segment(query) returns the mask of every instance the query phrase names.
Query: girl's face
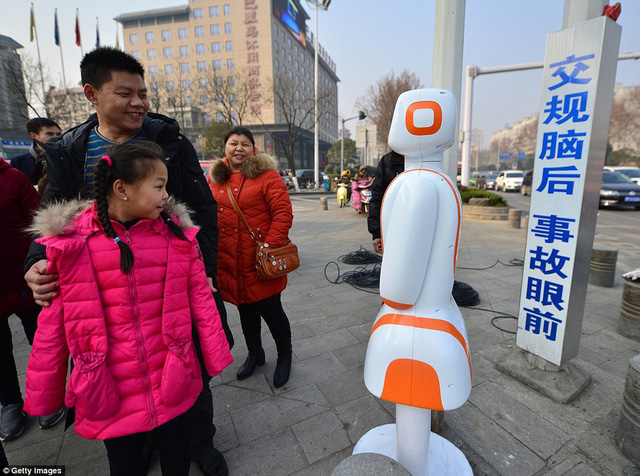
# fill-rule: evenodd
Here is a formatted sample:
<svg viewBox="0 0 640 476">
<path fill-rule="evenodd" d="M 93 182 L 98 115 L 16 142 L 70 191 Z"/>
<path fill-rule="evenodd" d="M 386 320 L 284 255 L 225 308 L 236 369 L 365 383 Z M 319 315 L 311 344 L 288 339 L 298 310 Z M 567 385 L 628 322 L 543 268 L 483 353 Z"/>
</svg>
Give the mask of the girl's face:
<svg viewBox="0 0 640 476">
<path fill-rule="evenodd" d="M 121 209 L 121 216 L 119 219 L 123 221 L 128 221 L 145 218 L 156 219 L 163 210 L 163 206 L 168 198 L 166 187 L 168 179 L 168 173 L 167 168 L 161 160 L 153 160 L 153 171 L 145 178 L 134 184 L 123 184 L 124 187 L 121 192 L 119 197 L 112 195 L 113 198 L 120 201 Z"/>
<path fill-rule="evenodd" d="M 228 139 L 225 145 L 225 155 L 229 162 L 232 171 L 237 172 L 245 160 L 254 156 L 254 146 L 251 141 L 247 136 L 238 134 L 232 134 Z"/>
</svg>

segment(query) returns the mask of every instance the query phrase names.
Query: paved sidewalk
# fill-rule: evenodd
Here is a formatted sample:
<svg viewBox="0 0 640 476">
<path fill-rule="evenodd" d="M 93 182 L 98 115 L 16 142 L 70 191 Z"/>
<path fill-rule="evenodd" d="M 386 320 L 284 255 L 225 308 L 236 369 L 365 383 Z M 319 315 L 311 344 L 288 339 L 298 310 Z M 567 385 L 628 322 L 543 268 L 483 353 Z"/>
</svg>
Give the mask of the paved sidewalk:
<svg viewBox="0 0 640 476">
<path fill-rule="evenodd" d="M 362 246 L 372 249 L 364 215 L 357 215 L 351 208 L 339 209 L 329 194 L 329 211 L 320 211 L 318 195 L 294 194 L 293 199 L 295 219 L 291 238 L 300 248 L 302 267 L 291 275 L 283 300 L 292 325 L 294 358 L 291 379 L 285 387 L 274 390 L 272 381 L 276 355 L 274 343 L 265 325 L 262 333 L 268 362 L 246 381 L 236 381 L 235 374 L 247 354 L 235 308 L 227 306 L 230 322 L 237 344 L 233 351 L 236 361 L 212 383 L 217 429 L 215 444 L 225 455 L 232 475 L 330 475 L 336 465 L 349 456 L 356 441 L 371 428 L 394 421 L 394 405 L 374 398 L 363 384 L 363 366 L 368 334 L 380 304 L 378 295 L 359 291 L 346 284 L 334 285 L 324 278 L 326 264 Z M 469 401 L 462 408 L 446 413 L 444 436 L 458 446 L 468 458 L 476 474 L 525 475 L 639 475 L 640 471 L 618 452 L 614 442 L 629 358 L 640 353 L 640 343 L 618 335 L 615 330 L 619 316 L 622 287 L 619 276 L 614 288 L 589 287 L 583 325 L 581 347 L 577 362 L 589 371 L 594 381 L 578 399 L 567 405 L 558 404 L 496 370 L 495 364 L 514 349 L 516 320 L 507 318 L 492 322 L 493 313 L 477 309 L 462 308 L 470 338 L 474 385 Z M 483 302 L 477 307 L 509 314 L 517 313 L 522 271 L 521 266 L 507 266 L 512 259 L 523 260 L 525 239 L 523 230 L 508 229 L 506 222 L 464 220 L 456 280 L 468 283 L 478 291 Z M 84 440 L 59 425 L 52 430 L 40 431 L 34 418 L 29 418 L 23 436 L 4 445 L 10 464 L 64 464 L 68 475 L 106 475 L 109 471 L 102 442 Z M 636 267 L 640 249 L 635 231 L 619 241 L 618 274 Z M 16 318 L 11 317 L 15 348 L 22 381 L 30 348 Z M 326 271 L 333 280 L 336 268 L 331 264 Z M 341 273 L 355 268 L 340 262 Z M 161 474 L 157 461 L 151 474 Z M 191 475 L 201 474 L 194 464 Z"/>
</svg>

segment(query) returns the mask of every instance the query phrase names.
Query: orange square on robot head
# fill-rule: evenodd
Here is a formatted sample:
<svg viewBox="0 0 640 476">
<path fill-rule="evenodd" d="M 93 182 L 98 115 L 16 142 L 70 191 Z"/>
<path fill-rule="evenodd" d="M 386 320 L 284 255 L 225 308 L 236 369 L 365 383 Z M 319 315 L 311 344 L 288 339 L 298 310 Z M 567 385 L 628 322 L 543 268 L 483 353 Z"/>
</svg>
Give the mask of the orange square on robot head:
<svg viewBox="0 0 640 476">
<path fill-rule="evenodd" d="M 442 123 L 442 110 L 439 104 L 434 101 L 419 101 L 411 104 L 407 109 L 405 119 L 406 128 L 411 134 L 421 136 L 428 135 L 432 135 L 436 133 L 440 130 Z M 420 127 L 415 124 L 415 115 L 417 111 L 425 110 L 426 109 L 433 111 L 433 124 L 425 127 Z"/>
</svg>

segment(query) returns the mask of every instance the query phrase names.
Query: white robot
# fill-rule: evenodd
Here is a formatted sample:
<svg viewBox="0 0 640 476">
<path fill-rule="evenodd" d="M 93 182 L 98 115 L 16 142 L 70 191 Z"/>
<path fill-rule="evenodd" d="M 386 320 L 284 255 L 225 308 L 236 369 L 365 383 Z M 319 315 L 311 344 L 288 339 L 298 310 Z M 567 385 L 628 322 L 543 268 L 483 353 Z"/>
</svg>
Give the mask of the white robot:
<svg viewBox="0 0 640 476">
<path fill-rule="evenodd" d="M 431 410 L 450 410 L 460 407 L 468 398 L 471 388 L 471 365 L 467 334 L 462 316 L 452 296 L 452 290 L 460 233 L 462 205 L 456 186 L 442 170 L 443 152 L 451 146 L 455 137 L 457 101 L 452 93 L 438 89 L 419 89 L 403 93 L 397 101 L 389 135 L 389 147 L 405 156 L 405 171 L 392 182 L 384 196 L 381 212 L 381 231 L 384 251 L 381 271 L 380 292 L 383 303 L 372 328 L 365 361 L 364 380 L 369 391 L 377 397 L 396 403 L 396 426 L 383 431 L 374 428 L 359 442 L 354 452 L 378 452 L 394 458 L 415 476 L 426 475 L 430 468 L 440 474 L 472 474 L 465 457 L 449 442 L 430 432 Z M 430 435 L 439 441 L 438 447 L 449 445 L 447 452 L 457 451 L 464 461 L 453 462 L 450 454 L 443 456 L 448 462 L 432 462 L 434 450 L 429 444 Z M 375 448 L 381 445 L 387 447 L 394 436 L 397 448 Z M 395 435 L 386 435 L 384 431 L 395 431 Z"/>
</svg>

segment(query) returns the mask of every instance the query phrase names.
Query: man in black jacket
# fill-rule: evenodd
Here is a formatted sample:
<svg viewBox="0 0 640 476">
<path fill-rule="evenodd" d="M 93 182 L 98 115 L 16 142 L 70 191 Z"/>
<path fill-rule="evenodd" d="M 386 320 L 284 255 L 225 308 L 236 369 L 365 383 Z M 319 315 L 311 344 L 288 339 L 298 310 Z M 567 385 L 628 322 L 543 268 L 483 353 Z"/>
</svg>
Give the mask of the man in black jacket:
<svg viewBox="0 0 640 476">
<path fill-rule="evenodd" d="M 49 184 L 43 195 L 43 203 L 80 196 L 90 196 L 93 188 L 93 167 L 112 145 L 135 140 L 152 140 L 163 148 L 169 177 L 167 185 L 167 192 L 187 204 L 193 212 L 193 220 L 200 228 L 197 237 L 203 256 L 206 271 L 230 345 L 233 341 L 226 322 L 226 314 L 223 302 L 215 287 L 218 236 L 216 203 L 207 184 L 191 142 L 180 133 L 177 122 L 164 116 L 148 113 L 149 105 L 143 67 L 134 57 L 114 48 L 100 47 L 85 55 L 80 65 L 85 97 L 95 106 L 96 112 L 84 123 L 70 130 L 58 139 L 42 145 L 47 153 L 47 171 Z M 226 475 L 228 471 L 223 455 L 214 448 L 212 439 L 214 435 L 212 394 L 209 387 L 210 377 L 203 371 L 203 390 L 194 405 L 186 414 L 187 430 L 190 437 L 191 456 L 205 475 Z M 56 275 L 46 275 L 47 265 L 45 247 L 34 242 L 25 261 L 25 279 L 33 291 L 37 303 L 46 306 L 56 297 L 59 285 Z M 196 349 L 203 368 L 199 342 L 196 337 Z"/>
<path fill-rule="evenodd" d="M 382 253 L 382 247 L 380 227 L 380 216 L 382 201 L 386 190 L 395 177 L 404 171 L 404 156 L 392 151 L 383 156 L 379 161 L 371 189 L 372 195 L 369 205 L 369 215 L 367 221 L 369 231 L 373 238 L 373 247 L 375 252 Z"/>
<path fill-rule="evenodd" d="M 29 120 L 26 125 L 27 131 L 33 142 L 28 153 L 13 157 L 11 160 L 11 165 L 25 174 L 30 181 L 34 186 L 38 184 L 43 175 L 45 156 L 44 149 L 38 144 L 47 142 L 51 139 L 61 135 L 61 130 L 58 124 L 49 118 L 38 117 Z"/>
</svg>

